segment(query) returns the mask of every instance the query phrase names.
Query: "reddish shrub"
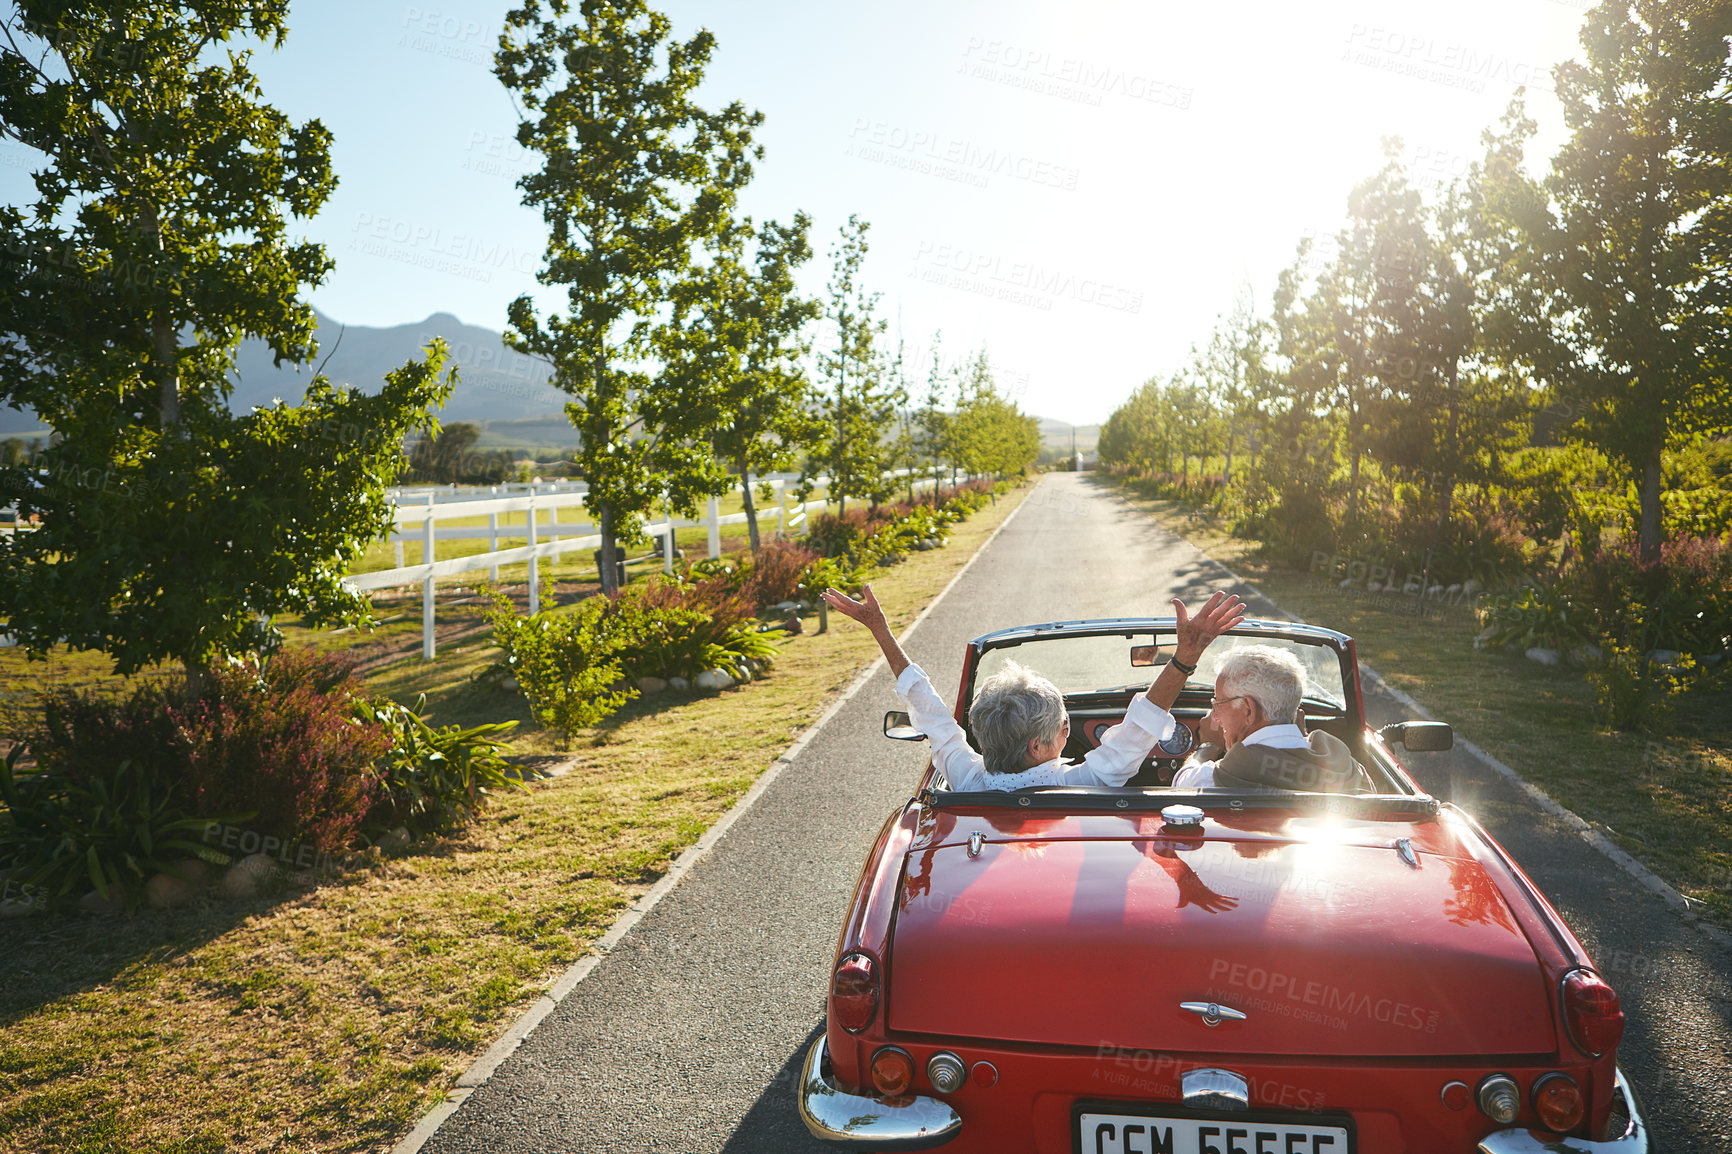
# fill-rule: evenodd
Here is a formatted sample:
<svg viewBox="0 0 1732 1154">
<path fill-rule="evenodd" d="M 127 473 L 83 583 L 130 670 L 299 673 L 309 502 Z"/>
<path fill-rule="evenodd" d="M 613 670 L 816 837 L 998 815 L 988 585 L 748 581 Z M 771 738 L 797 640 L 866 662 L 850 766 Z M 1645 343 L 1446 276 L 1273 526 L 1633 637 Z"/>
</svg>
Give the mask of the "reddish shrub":
<svg viewBox="0 0 1732 1154">
<path fill-rule="evenodd" d="M 194 816 L 253 811 L 248 827 L 288 842 L 304 842 L 326 852 L 347 848 L 378 791 L 374 764 L 391 749 L 391 737 L 384 727 L 357 721 L 350 698 L 360 687 L 348 663 L 307 650 L 279 652 L 262 676 L 250 666 L 230 666 L 213 671 L 203 697 L 169 707 L 182 755 L 180 800 Z"/>
<path fill-rule="evenodd" d="M 1628 638 L 1634 644 L 1702 654 L 1723 651 L 1732 632 L 1732 546 L 1725 538 L 1684 537 L 1663 544 L 1659 560 L 1645 563 L 1638 555 L 1636 542 L 1628 538 L 1604 546 L 1576 574 L 1583 592 L 1608 625 L 1626 628 L 1639 622 L 1643 635 Z"/>
<path fill-rule="evenodd" d="M 778 537 L 763 543 L 756 558 L 746 589 L 756 607 L 761 609 L 781 602 L 799 600 L 803 575 L 811 564 L 820 559 L 817 552 L 791 540 Z"/>
<path fill-rule="evenodd" d="M 616 601 L 623 599 L 646 611 L 698 610 L 725 629 L 757 618 L 749 581 L 739 582 L 735 573 L 722 572 L 688 581 L 653 580 L 622 589 L 616 596 Z"/>
<path fill-rule="evenodd" d="M 124 698 L 63 689 L 44 694 L 42 721 L 21 737 L 41 766 L 77 782 L 112 780 L 122 762 L 132 761 L 171 796 L 176 809 L 196 817 L 253 812 L 247 828 L 288 843 L 307 842 L 326 852 L 347 848 L 377 790 L 374 765 L 391 747 L 386 729 L 356 721 L 350 699 L 360 685 L 344 659 L 302 650 L 279 652 L 262 674 L 251 665 L 223 666 L 209 672 L 202 697 L 189 701 L 180 686 L 145 684 Z"/>
</svg>

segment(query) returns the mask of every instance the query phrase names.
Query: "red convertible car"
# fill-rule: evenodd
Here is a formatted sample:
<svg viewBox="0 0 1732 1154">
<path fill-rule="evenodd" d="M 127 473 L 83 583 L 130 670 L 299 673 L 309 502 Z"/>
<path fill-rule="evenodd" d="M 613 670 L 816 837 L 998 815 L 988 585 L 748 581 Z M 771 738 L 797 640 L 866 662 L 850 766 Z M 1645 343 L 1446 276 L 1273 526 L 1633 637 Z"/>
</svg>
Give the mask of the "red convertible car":
<svg viewBox="0 0 1732 1154">
<path fill-rule="evenodd" d="M 1367 729 L 1353 642 L 1339 633 L 1299 624 L 1247 621 L 1214 642 L 1171 711 L 1182 724 L 1126 786 L 958 792 L 930 762 L 913 797 L 887 820 L 868 856 L 841 931 L 830 978 L 825 1031 L 807 1055 L 798 1092 L 802 1118 L 815 1137 L 854 1149 L 1034 1150 L 1062 1154 L 1383 1154 L 1387 1152 L 1646 1152 L 1648 1133 L 1615 1059 L 1624 1023 L 1618 997 L 1544 896 L 1470 814 L 1424 793 L 1390 751 L 1449 749 L 1449 726 L 1417 722 Z M 1367 772 L 1371 792 L 1170 788 L 1169 783 L 1208 708 L 1218 664 L 1237 646 L 1255 643 L 1288 649 L 1306 669 L 1303 724 L 1341 738 Z M 974 687 L 1013 656 L 1059 685 L 1072 721 L 1069 756 L 1083 755 L 1118 720 L 1171 648 L 1170 617 L 1056 623 L 989 633 L 967 647 L 956 716 L 966 731 Z M 919 739 L 901 713 L 886 716 L 887 736 Z"/>
</svg>

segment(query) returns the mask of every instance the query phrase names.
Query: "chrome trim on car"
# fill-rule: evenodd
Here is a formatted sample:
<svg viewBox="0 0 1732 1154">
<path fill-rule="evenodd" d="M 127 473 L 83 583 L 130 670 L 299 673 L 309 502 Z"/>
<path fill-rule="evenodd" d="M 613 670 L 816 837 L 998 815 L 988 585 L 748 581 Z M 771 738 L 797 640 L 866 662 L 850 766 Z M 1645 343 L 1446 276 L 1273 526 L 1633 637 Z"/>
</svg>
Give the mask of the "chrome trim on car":
<svg viewBox="0 0 1732 1154">
<path fill-rule="evenodd" d="M 1409 837 L 1397 838 L 1393 843 L 1393 847 L 1401 858 L 1407 865 L 1416 870 L 1421 868 L 1420 862 Z"/>
<path fill-rule="evenodd" d="M 939 1051 L 930 1058 L 927 1064 L 928 1079 L 932 1086 L 941 1093 L 952 1093 L 961 1088 L 967 1077 L 967 1067 L 959 1056 L 948 1051 Z"/>
<path fill-rule="evenodd" d="M 807 1054 L 800 1080 L 798 1097 L 800 1118 L 814 1138 L 850 1149 L 894 1151 L 931 1149 L 946 1143 L 960 1134 L 962 1120 L 955 1110 L 940 1099 L 911 1095 L 890 1104 L 873 1097 L 849 1092 L 837 1086 L 830 1073 L 825 1035 L 820 1035 Z"/>
<path fill-rule="evenodd" d="M 1628 1120 L 1623 1135 L 1602 1141 L 1557 1135 L 1525 1129 L 1511 1129 L 1496 1132 L 1481 1139 L 1477 1147 L 1478 1154 L 1648 1154 L 1651 1148 L 1648 1129 L 1640 1114 L 1635 1096 L 1620 1069 L 1616 1071 L 1613 1093 L 1615 1111 L 1619 1101 Z"/>
<path fill-rule="evenodd" d="M 1181 1076 L 1182 1100 L 1187 1107 L 1223 1110 L 1245 1110 L 1249 1108 L 1248 1082 L 1245 1078 L 1231 1071 L 1218 1068 L 1201 1068 L 1185 1071 Z"/>
<path fill-rule="evenodd" d="M 968 848 L 968 856 L 972 858 L 980 855 L 985 843 L 985 833 L 976 830 L 969 835 Z"/>
<path fill-rule="evenodd" d="M 1195 735 L 1187 725 L 1176 724 L 1170 734 L 1156 742 L 1156 746 L 1169 757 L 1182 757 L 1191 751 L 1195 744 Z"/>
<path fill-rule="evenodd" d="M 1180 1009 L 1200 1015 L 1205 1025 L 1212 1027 L 1218 1026 L 1222 1020 L 1243 1021 L 1247 1018 L 1246 1014 L 1235 1009 L 1210 1002 L 1180 1002 Z"/>
<path fill-rule="evenodd" d="M 1164 824 L 1176 827 L 1202 827 L 1206 815 L 1202 809 L 1189 805 L 1167 805 L 1160 810 Z"/>
</svg>

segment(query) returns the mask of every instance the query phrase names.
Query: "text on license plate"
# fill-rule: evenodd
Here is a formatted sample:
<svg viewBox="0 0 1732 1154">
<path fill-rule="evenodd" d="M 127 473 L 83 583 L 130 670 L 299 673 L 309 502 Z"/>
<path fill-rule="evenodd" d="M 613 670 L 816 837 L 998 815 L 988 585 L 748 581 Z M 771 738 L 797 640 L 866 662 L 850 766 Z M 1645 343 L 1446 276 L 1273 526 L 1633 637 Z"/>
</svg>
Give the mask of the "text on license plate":
<svg viewBox="0 0 1732 1154">
<path fill-rule="evenodd" d="M 1089 1113 L 1079 1115 L 1080 1149 L 1084 1154 L 1349 1154 L 1347 1131 L 1339 1126 L 1318 1126 L 1287 1123 L 1266 1123 Z"/>
</svg>

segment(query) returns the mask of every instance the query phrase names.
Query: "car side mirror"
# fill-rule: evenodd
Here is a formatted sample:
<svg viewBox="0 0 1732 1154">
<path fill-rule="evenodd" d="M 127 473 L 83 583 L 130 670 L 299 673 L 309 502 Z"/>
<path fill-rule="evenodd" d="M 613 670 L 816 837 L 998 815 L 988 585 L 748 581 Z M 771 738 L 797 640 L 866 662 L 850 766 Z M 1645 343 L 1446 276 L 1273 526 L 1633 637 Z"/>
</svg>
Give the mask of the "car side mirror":
<svg viewBox="0 0 1732 1154">
<path fill-rule="evenodd" d="M 1453 729 L 1447 722 L 1409 721 L 1383 726 L 1379 731 L 1379 735 L 1388 745 L 1398 741 L 1409 751 L 1420 752 L 1438 752 L 1453 749 Z"/>
<path fill-rule="evenodd" d="M 888 711 L 885 715 L 883 732 L 886 737 L 895 740 L 906 741 L 927 740 L 927 735 L 913 727 L 909 713 L 902 711 Z"/>
</svg>

